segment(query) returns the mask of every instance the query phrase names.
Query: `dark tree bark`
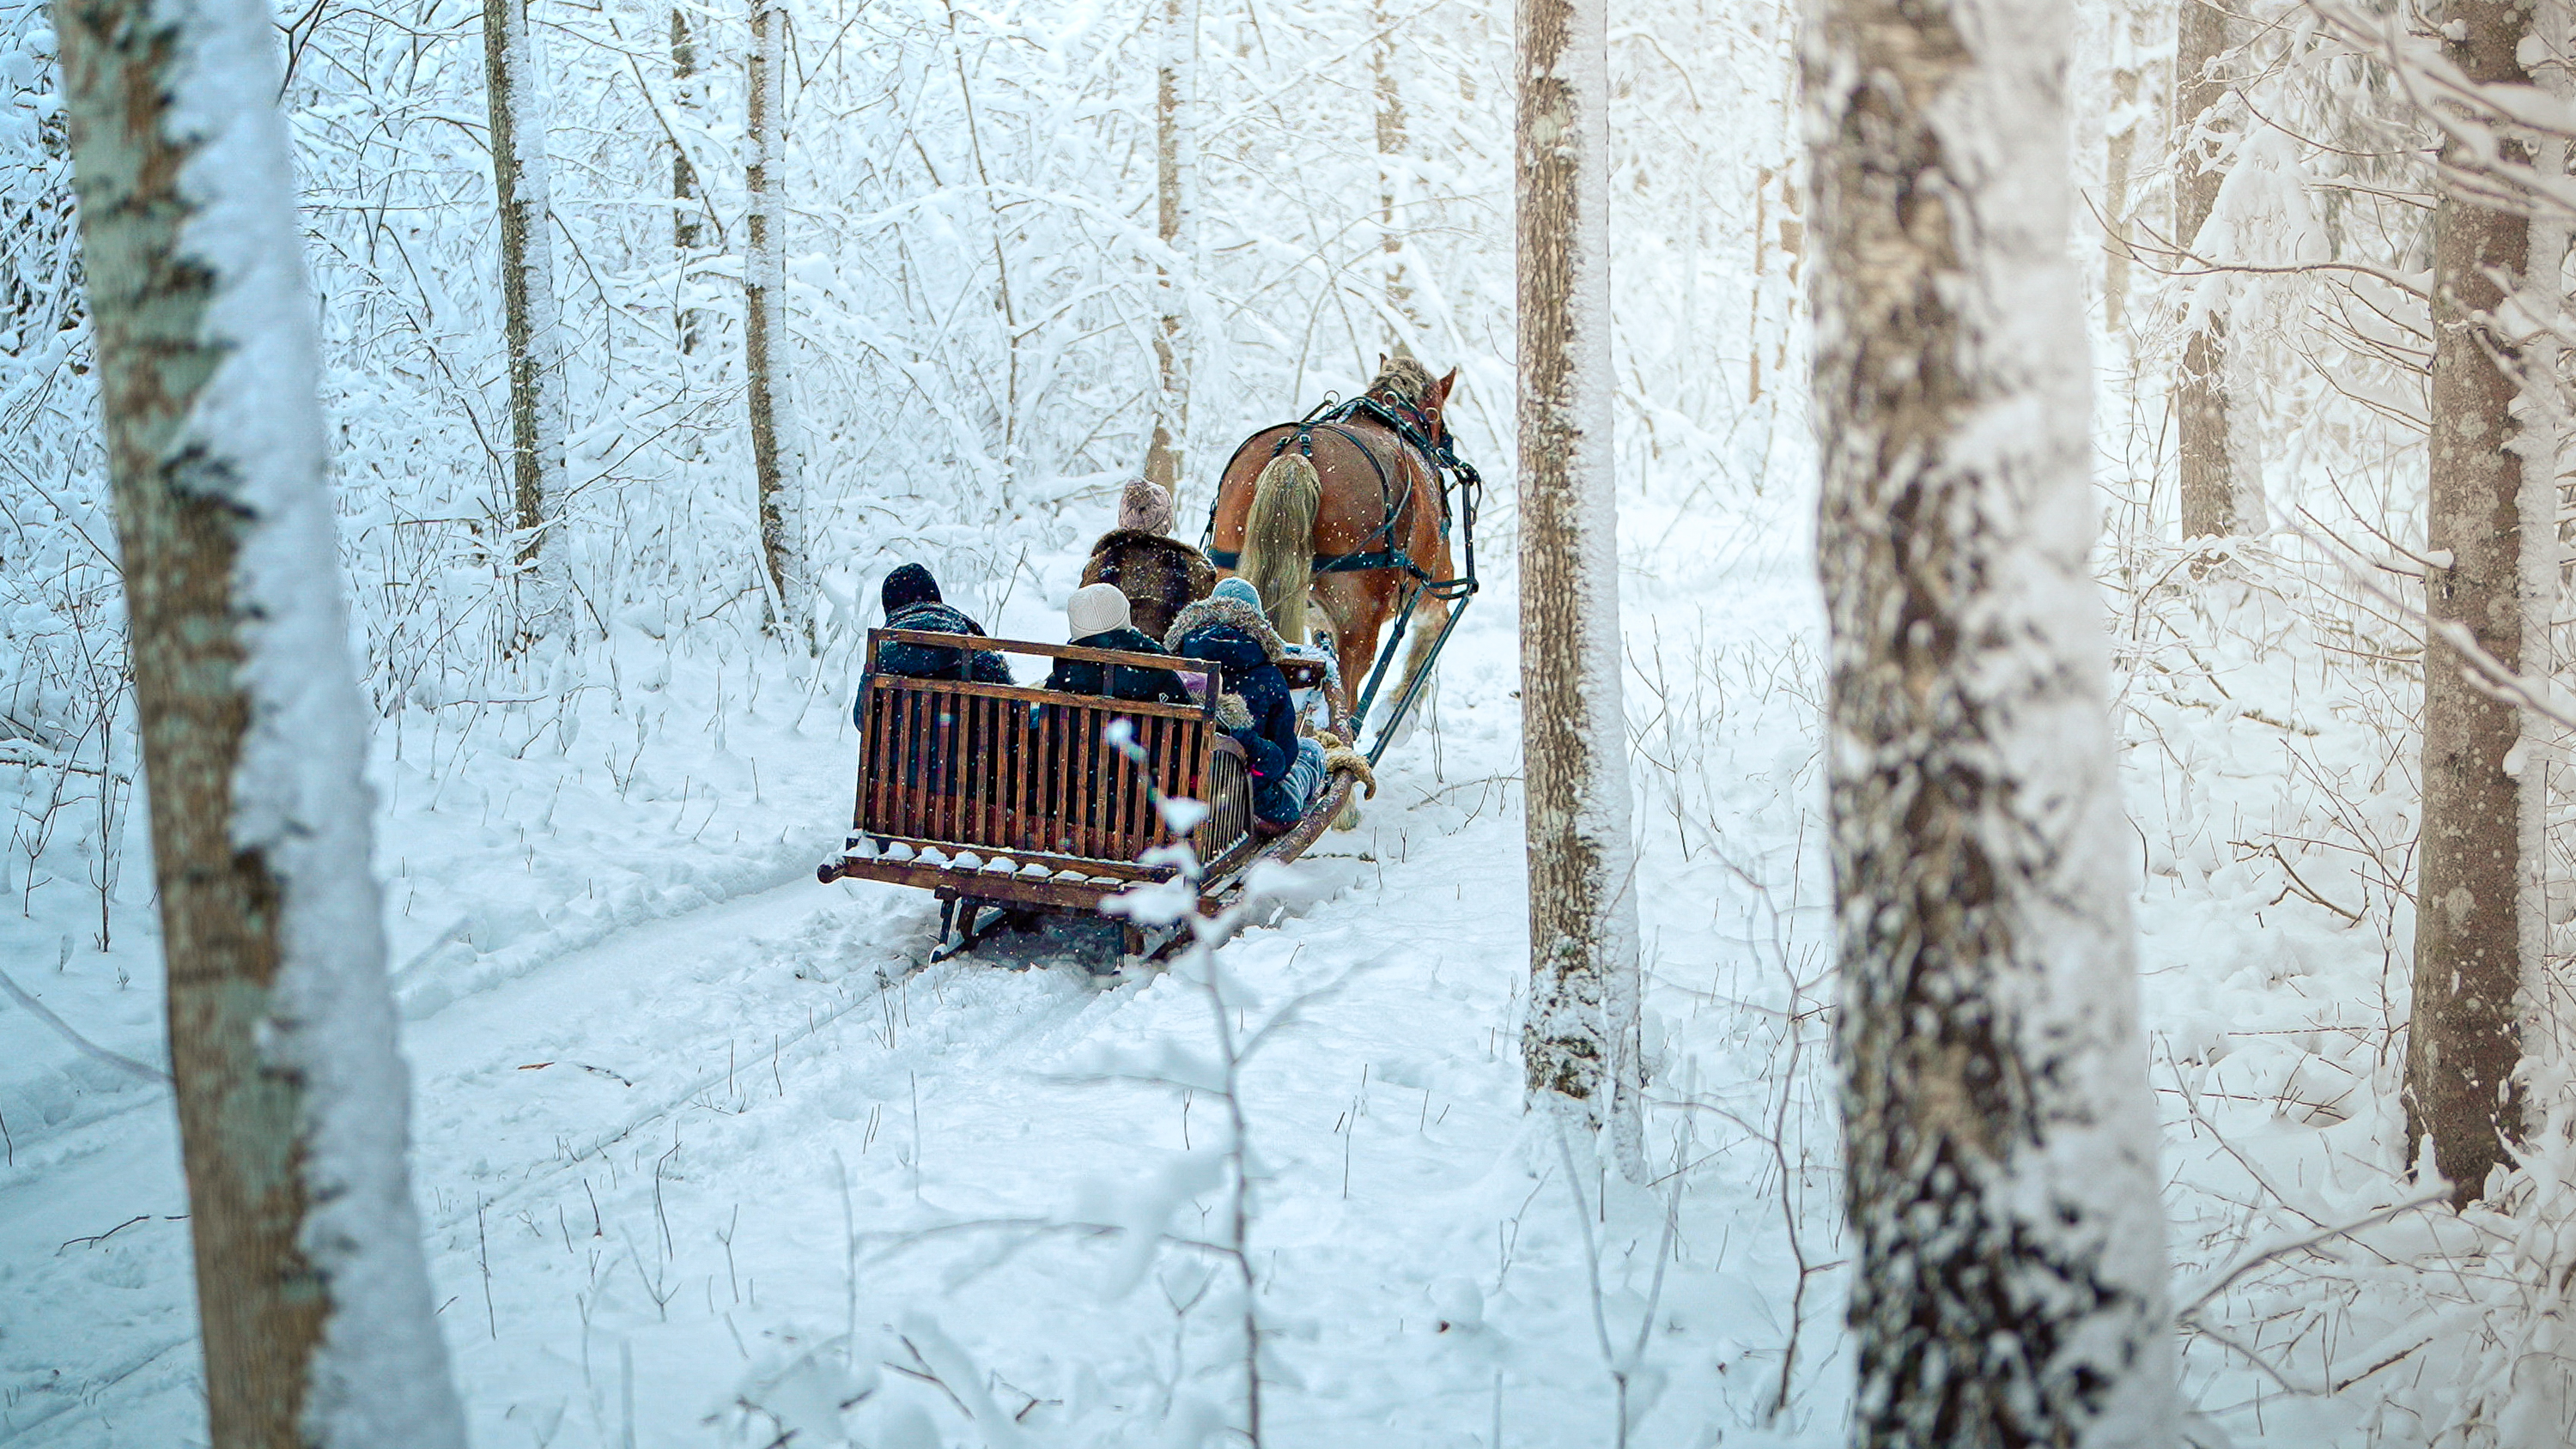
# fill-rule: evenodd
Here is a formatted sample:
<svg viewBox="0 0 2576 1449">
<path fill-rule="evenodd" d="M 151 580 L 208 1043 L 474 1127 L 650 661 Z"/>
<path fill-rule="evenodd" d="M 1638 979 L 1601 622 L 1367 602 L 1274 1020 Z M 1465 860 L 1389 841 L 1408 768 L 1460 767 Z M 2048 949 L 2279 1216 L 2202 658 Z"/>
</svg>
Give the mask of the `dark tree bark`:
<svg viewBox="0 0 2576 1449">
<path fill-rule="evenodd" d="M 2434 626 L 2426 643 L 2421 835 L 2405 1100 L 2410 1146 L 2428 1140 L 2459 1204 L 2474 1201 L 2521 1131 L 2521 1007 L 2526 911 L 2523 783 L 2506 770 L 2506 756 L 2522 737 L 2517 711 L 2468 683 L 2463 657 L 2442 636 L 2442 624 L 2463 627 L 2499 664 L 2520 670 L 2525 660 L 2521 428 L 2513 409 L 2520 389 L 2515 341 L 2492 325 L 2493 314 L 2525 277 L 2532 225 L 2524 213 L 2481 204 L 2444 187 L 2435 218 L 2428 542 L 2434 558 L 2449 565 L 2426 570 L 2426 606 Z M 2523 0 L 2453 0 L 2444 13 L 2463 38 L 2444 42 L 2444 56 L 2472 82 L 2526 84 L 2530 79 L 2516 55 L 2531 21 Z M 2530 160 L 2523 142 L 2502 141 L 2507 163 Z M 2535 765 L 2521 776 L 2536 788 L 2544 772 Z"/>
<path fill-rule="evenodd" d="M 693 262 L 701 245 L 702 221 L 697 209 L 698 189 L 694 168 L 684 148 L 675 140 L 671 147 L 674 246 L 684 272 Z M 670 13 L 670 40 L 676 105 L 684 110 L 694 109 L 697 48 L 684 11 L 675 6 Z M 695 354 L 701 341 L 702 313 L 684 304 L 675 318 L 679 347 L 684 354 Z"/>
<path fill-rule="evenodd" d="M 551 262 L 550 209 L 543 92 L 525 16 L 525 0 L 483 0 L 488 115 L 498 212 L 511 422 L 511 481 L 515 523 L 521 538 L 514 558 L 521 570 L 522 632 L 532 638 L 556 635 L 570 622 L 569 586 L 559 515 L 565 487 L 566 419 L 556 298 Z"/>
<path fill-rule="evenodd" d="M 2227 340 L 2225 312 L 2210 308 L 2187 333 L 2175 391 L 2182 538 L 2231 537 L 2241 531 L 2236 502 L 2236 470 L 2225 381 Z M 2206 161 L 2205 148 L 2191 140 L 2195 130 L 2227 93 L 2227 83 L 2211 74 L 2213 65 L 2227 50 L 2226 14 L 2214 0 L 2179 0 L 2174 109 L 2175 244 L 2190 250 L 2212 211 L 2225 173 Z"/>
<path fill-rule="evenodd" d="M 1850 1308 L 1858 1371 L 1853 1443 L 1873 1449 L 2171 1446 L 2176 1415 L 2153 1119 L 2145 1080 L 2098 593 L 2086 561 L 2097 523 L 2088 472 L 2086 365 L 2078 285 L 2066 251 L 2065 25 L 2061 0 L 1818 0 L 1808 46 L 1817 406 L 1824 475 L 1818 542 L 1831 628 L 1829 811 L 1836 890 L 1847 1205 L 1857 1258 Z"/>
</svg>

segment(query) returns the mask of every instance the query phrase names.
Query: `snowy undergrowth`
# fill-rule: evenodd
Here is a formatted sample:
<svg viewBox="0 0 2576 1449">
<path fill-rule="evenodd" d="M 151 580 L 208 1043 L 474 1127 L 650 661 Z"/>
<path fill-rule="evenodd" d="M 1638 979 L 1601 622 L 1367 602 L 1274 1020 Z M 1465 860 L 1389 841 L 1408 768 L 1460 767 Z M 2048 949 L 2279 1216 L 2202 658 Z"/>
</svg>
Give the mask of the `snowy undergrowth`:
<svg viewBox="0 0 2576 1449">
<path fill-rule="evenodd" d="M 1165 1443 L 1240 1417 L 1240 1329 L 1202 1249 L 1105 1237 L 1083 1224 L 1161 1211 L 1171 1239 L 1194 1237 L 1216 1198 L 1194 1174 L 1220 1127 L 1204 1094 L 1102 1076 L 1102 1052 L 1204 1058 L 1212 1045 L 1204 996 L 1176 975 L 1095 988 L 1055 941 L 1013 942 L 881 988 L 927 947 L 936 915 L 926 894 L 806 878 L 847 817 L 846 676 L 817 674 L 751 636 L 722 647 L 629 617 L 575 665 L 571 703 L 419 702 L 379 744 L 383 863 L 420 1106 L 418 1177 L 442 1311 L 483 1443 L 696 1443 L 722 1433 L 761 1443 L 875 1383 L 841 1426 L 869 1443 Z M 1244 1070 L 1271 1423 L 1281 1442 L 1493 1443 L 1608 1439 L 1622 1378 L 1637 1442 L 1823 1442 L 1839 1424 L 1830 1176 L 1810 839 L 1813 611 L 1801 553 L 1768 547 L 1804 506 L 1774 502 L 1677 528 L 1649 507 L 1626 581 L 1639 652 L 1640 723 L 1657 1183 L 1566 1179 L 1555 1144 L 1521 1116 L 1514 1016 L 1523 963 L 1515 644 L 1507 608 L 1480 608 L 1451 650 L 1434 728 L 1391 757 L 1362 831 L 1327 836 L 1309 865 L 1311 905 L 1225 948 L 1247 1021 L 1320 991 Z M 195 1431 L 182 1208 L 157 1092 L 132 1089 L 128 1124 L 62 1125 L 45 1168 L 0 1186 L 10 1301 L 44 1305 L 44 1335 L 10 1337 L 8 1422 L 38 1444 L 173 1441 Z M 940 560 L 997 632 L 1052 638 L 1078 557 L 1034 548 L 1020 588 L 960 557 Z M 138 978 L 126 1026 L 70 1015 L 126 1047 L 155 1036 L 150 986 Z"/>
<path fill-rule="evenodd" d="M 2131 600 L 2119 634 L 2132 668 L 2121 700 L 2125 767 L 2145 886 L 2139 915 L 2151 1076 L 2162 1106 L 2187 1390 L 2204 1416 L 2194 1435 L 2203 1442 L 2382 1444 L 2491 1442 L 2545 1314 L 2546 1259 L 2567 1216 L 2563 1165 L 2545 1153 L 2498 1211 L 2453 1216 L 2433 1185 L 2408 1178 L 2401 1096 L 2409 989 L 2419 637 L 2411 621 L 2285 540 L 2286 552 L 2251 551 L 2217 578 L 2191 584 L 2178 555 L 2142 572 L 2165 582 Z"/>
</svg>

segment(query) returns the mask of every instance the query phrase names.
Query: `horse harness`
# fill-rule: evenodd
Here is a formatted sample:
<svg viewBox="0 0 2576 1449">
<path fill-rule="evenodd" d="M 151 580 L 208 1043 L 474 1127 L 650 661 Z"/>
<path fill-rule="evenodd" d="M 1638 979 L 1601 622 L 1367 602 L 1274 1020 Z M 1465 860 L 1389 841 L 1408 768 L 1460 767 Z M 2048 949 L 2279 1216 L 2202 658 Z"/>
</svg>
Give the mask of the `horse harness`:
<svg viewBox="0 0 2576 1449">
<path fill-rule="evenodd" d="M 1317 430 L 1338 434 L 1367 460 L 1378 478 L 1385 507 L 1384 521 L 1362 542 L 1380 546 L 1314 559 L 1313 574 L 1399 569 L 1413 578 L 1350 718 L 1354 723 L 1366 719 L 1402 643 L 1415 610 L 1426 596 L 1455 602 L 1425 650 L 1420 669 L 1405 680 L 1365 757 L 1374 767 L 1422 691 L 1441 652 L 1479 587 L 1475 570 L 1474 527 L 1483 482 L 1475 468 L 1457 457 L 1451 439 L 1435 436 L 1430 420 L 1413 404 L 1365 393 L 1343 403 L 1328 396 L 1272 447 L 1274 461 L 1293 445 L 1311 462 Z M 1464 571 L 1454 579 L 1435 579 L 1407 553 L 1397 538 L 1403 510 L 1413 499 L 1411 486 L 1398 498 L 1387 463 L 1349 424 L 1357 418 L 1378 422 L 1429 463 L 1441 507 L 1440 532 L 1448 538 L 1452 521 L 1450 488 L 1453 475 L 1462 501 L 1456 515 L 1463 524 Z M 1202 547 L 1213 564 L 1230 570 L 1238 566 L 1241 554 L 1213 548 L 1217 506 L 1213 501 Z M 1225 467 L 1229 472 L 1244 450 L 1240 446 Z"/>
<path fill-rule="evenodd" d="M 1442 599 L 1461 599 L 1477 593 L 1473 531 L 1483 483 L 1477 469 L 1457 457 L 1451 440 L 1435 437 L 1428 419 L 1411 404 L 1366 393 L 1343 402 L 1328 398 L 1295 424 L 1271 449 L 1274 460 L 1294 445 L 1311 462 L 1317 430 L 1338 434 L 1368 462 L 1379 481 L 1386 514 L 1364 542 L 1380 545 L 1314 559 L 1312 573 L 1402 570 L 1419 583 L 1420 591 Z M 1398 528 L 1413 491 L 1408 487 L 1399 498 L 1387 461 L 1349 424 L 1357 418 L 1379 423 L 1430 463 L 1441 511 L 1440 532 L 1444 538 L 1450 535 L 1452 519 L 1450 488 L 1453 475 L 1462 500 L 1465 570 L 1458 578 L 1437 579 L 1420 566 L 1398 542 Z M 1213 502 L 1202 545 L 1211 563 L 1228 570 L 1238 567 L 1241 553 L 1212 547 L 1218 503 Z M 1220 474 L 1230 469 L 1243 450 L 1239 447 Z"/>
</svg>

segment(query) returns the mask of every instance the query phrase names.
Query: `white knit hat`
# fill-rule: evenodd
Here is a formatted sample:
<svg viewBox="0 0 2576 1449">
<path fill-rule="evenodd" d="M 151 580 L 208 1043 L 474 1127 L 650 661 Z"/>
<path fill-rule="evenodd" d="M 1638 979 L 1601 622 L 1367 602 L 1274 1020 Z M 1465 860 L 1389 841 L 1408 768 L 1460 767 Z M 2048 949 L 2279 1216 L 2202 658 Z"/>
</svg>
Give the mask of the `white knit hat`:
<svg viewBox="0 0 2576 1449">
<path fill-rule="evenodd" d="M 1116 585 L 1103 582 L 1082 587 L 1074 592 L 1067 606 L 1071 638 L 1078 639 L 1130 626 L 1131 620 L 1129 600 Z"/>
</svg>

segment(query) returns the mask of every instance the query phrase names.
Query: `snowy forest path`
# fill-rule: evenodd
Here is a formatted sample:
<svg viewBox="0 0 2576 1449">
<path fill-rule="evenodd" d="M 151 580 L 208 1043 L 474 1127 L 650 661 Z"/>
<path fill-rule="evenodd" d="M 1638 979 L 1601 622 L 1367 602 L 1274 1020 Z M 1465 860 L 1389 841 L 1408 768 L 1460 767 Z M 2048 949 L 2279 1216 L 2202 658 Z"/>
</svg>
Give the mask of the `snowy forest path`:
<svg viewBox="0 0 2576 1449">
<path fill-rule="evenodd" d="M 599 796 L 523 845 L 508 797 L 548 799 L 541 779 L 459 780 L 436 816 L 402 816 L 393 880 L 415 990 L 402 1034 L 415 1079 L 415 1171 L 436 1300 L 477 1442 L 609 1446 L 772 1442 L 799 1376 L 825 1358 L 857 1374 L 939 1336 L 1035 1442 L 1155 1443 L 1237 1412 L 1242 1323 L 1196 1242 L 1220 1232 L 1226 1105 L 1170 1080 L 1201 1081 L 1214 1043 L 1208 997 L 1183 969 L 1095 981 L 1062 938 L 997 937 L 969 957 L 922 968 L 938 913 L 927 892 L 786 874 L 846 786 L 844 748 L 758 737 L 766 807 L 726 780 L 715 806 L 674 808 L 671 781 L 639 781 L 633 805 Z M 1288 1441 L 1444 1445 L 1502 1415 L 1514 1444 L 1596 1439 L 1611 1395 L 1592 1343 L 1594 1302 L 1625 1336 L 1661 1291 L 1656 1323 L 1723 1325 L 1725 1374 L 1683 1375 L 1651 1411 L 1657 1422 L 1754 1424 L 1776 1367 L 1796 1265 L 1778 1233 L 1772 1158 L 1725 1133 L 1694 1150 L 1683 1196 L 1629 1198 L 1585 1183 L 1599 1278 L 1551 1145 L 1531 1138 L 1512 1030 L 1525 974 L 1516 641 L 1501 612 L 1457 637 L 1430 730 L 1388 759 L 1366 823 L 1307 856 L 1297 907 L 1223 948 L 1244 1034 L 1293 1004 L 1300 1024 L 1270 1036 L 1241 1079 L 1257 1189 L 1250 1228 L 1278 1432 Z M 0 1323 L 41 1302 L 45 1340 L 0 1337 L 7 1383 L 44 1385 L 0 1407 L 0 1441 L 49 1446 L 183 1441 L 202 1431 L 175 1147 L 160 1113 L 127 1113 L 70 1195 L 0 1195 Z M 1763 782 L 1765 765 L 1807 760 L 1802 713 L 1775 685 L 1783 640 L 1752 631 L 1739 674 L 1756 703 L 1672 727 L 1711 757 L 1725 796 L 1691 801 L 1754 855 L 1795 841 L 1798 791 Z M 1656 853 L 1660 952 L 1687 964 L 1742 956 L 1710 935 L 1734 865 Z M 1748 1118 L 1768 1120 L 1778 1086 L 1763 1017 L 1681 1076 Z M 912 1442 L 907 1425 L 973 1437 L 942 1390 L 893 1373 L 844 1426 L 862 1442 Z M 1717 1020 L 1741 993 L 1696 966 L 1670 1009 Z M 1737 569 L 1725 585 L 1771 617 L 1777 569 Z M 1656 1290 L 1665 1211 L 1679 1206 L 1672 1276 Z M 717 860 L 687 847 L 710 812 L 729 850 Z"/>
<path fill-rule="evenodd" d="M 918 1093 L 921 1078 L 955 1068 L 968 1080 L 1011 1074 L 1118 1010 L 1138 978 L 1101 989 L 1068 954 L 1004 940 L 986 955 L 923 968 L 935 935 L 935 908 L 922 893 L 861 882 L 821 888 L 801 874 L 782 884 L 614 930 L 590 945 L 530 961 L 405 1023 L 404 1049 L 413 1071 L 417 1184 L 445 1313 L 460 1310 L 455 1278 L 490 1266 L 492 1225 L 535 1226 L 540 1207 L 593 1212 L 592 1237 L 606 1237 L 600 1202 L 616 1207 L 640 1163 L 657 1198 L 692 1119 L 742 1115 L 753 1097 L 807 1096 L 815 1069 L 864 1046 L 879 1058 L 873 1077 Z M 0 1444 L 118 1442 L 135 1415 L 184 1433 L 195 1418 L 194 1305 L 187 1265 L 184 1191 L 160 1091 L 136 1092 L 43 1143 L 48 1167 L 0 1194 L 0 1260 L 16 1265 L 0 1302 L 48 1303 L 58 1322 L 89 1325 L 53 1336 L 46 1357 L 63 1370 L 47 1388 L 0 1405 Z M 821 1104 L 819 1116 L 848 1121 L 850 1098 Z"/>
<path fill-rule="evenodd" d="M 872 1005 L 887 986 L 856 971 L 826 976 L 831 963 L 799 959 L 791 967 L 794 980 L 831 989 L 830 999 L 774 1001 L 732 991 L 753 963 L 775 949 L 776 933 L 810 928 L 827 915 L 848 916 L 853 902 L 829 898 L 808 878 L 616 933 L 504 985 L 467 997 L 411 1026 L 405 1045 L 416 1065 L 415 1107 L 425 1142 L 443 1126 L 513 1129 L 488 1141 L 492 1151 L 529 1163 L 540 1130 L 554 1138 L 548 1163 L 484 1204 L 493 1208 L 621 1142 L 753 1071 L 755 1063 L 736 1049 L 760 1040 L 776 1051 L 797 1047 L 853 1010 Z M 453 1207 L 428 1213 L 433 1232 L 470 1220 L 472 1209 Z M 712 1032 L 728 996 L 743 1014 L 728 1026 L 719 1058 Z M 910 963 L 890 954 L 880 968 L 900 979 Z M 875 900 L 898 927 L 904 900 Z M 700 1024 L 711 1034 L 690 1041 L 689 1028 Z"/>
<path fill-rule="evenodd" d="M 774 1051 L 791 1049 L 877 997 L 876 976 L 853 969 L 822 980 L 831 962 L 797 960 L 790 974 L 831 990 L 830 1000 L 783 1006 L 698 1053 L 669 1038 L 672 1013 L 705 1021 L 745 970 L 784 931 L 877 924 L 884 938 L 928 949 L 929 909 L 890 890 L 828 894 L 802 875 L 785 884 L 628 927 L 455 1000 L 406 1025 L 405 1048 L 415 1076 L 416 1134 L 425 1190 L 445 1175 L 429 1164 L 468 1154 L 479 1169 L 496 1159 L 519 1166 L 519 1180 L 478 1199 L 423 1190 L 424 1217 L 431 1232 L 472 1232 L 478 1207 L 489 1216 L 725 1084 L 724 1054 L 754 1024 Z M 87 1333 L 62 1335 L 48 1345 L 57 1370 L 83 1361 L 96 1367 L 0 1406 L 0 1443 L 20 1442 L 77 1407 L 94 1410 L 67 1425 L 76 1433 L 115 1422 L 119 1408 L 193 1382 L 195 1365 L 172 1351 L 194 1342 L 193 1299 L 186 1271 L 185 1200 L 164 1092 L 137 1089 L 30 1145 L 43 1166 L 0 1194 L 0 1261 L 15 1265 L 0 1302 L 47 1303 L 64 1312 L 84 1297 L 102 1296 Z M 879 954 L 898 976 L 906 968 L 899 951 Z"/>
</svg>

